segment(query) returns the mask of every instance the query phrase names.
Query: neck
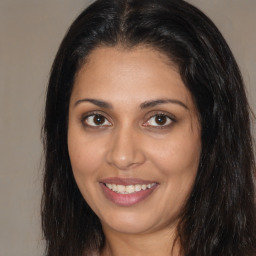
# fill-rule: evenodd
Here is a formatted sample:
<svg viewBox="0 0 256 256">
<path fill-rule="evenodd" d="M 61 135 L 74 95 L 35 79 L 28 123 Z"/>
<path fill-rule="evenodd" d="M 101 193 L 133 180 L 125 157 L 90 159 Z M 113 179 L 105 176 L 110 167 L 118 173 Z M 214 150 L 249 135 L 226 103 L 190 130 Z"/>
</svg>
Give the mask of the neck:
<svg viewBox="0 0 256 256">
<path fill-rule="evenodd" d="M 131 256 L 129 255 L 138 256 L 143 256 L 147 255 L 154 256 L 181 256 L 180 251 L 180 244 L 178 239 L 176 239 L 176 234 L 175 230 L 166 229 L 166 230 L 157 231 L 153 233 L 135 234 L 120 233 L 115 231 L 110 231 L 104 232 L 106 239 L 105 247 L 103 249 L 101 256 Z"/>
</svg>

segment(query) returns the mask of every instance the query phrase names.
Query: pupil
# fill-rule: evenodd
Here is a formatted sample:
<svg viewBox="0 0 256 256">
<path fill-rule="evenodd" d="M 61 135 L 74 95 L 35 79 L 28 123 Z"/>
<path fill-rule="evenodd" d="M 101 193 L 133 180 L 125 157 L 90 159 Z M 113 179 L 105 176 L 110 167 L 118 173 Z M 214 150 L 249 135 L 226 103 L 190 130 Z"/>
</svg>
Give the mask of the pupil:
<svg viewBox="0 0 256 256">
<path fill-rule="evenodd" d="M 157 116 L 156 119 L 156 123 L 160 125 L 162 125 L 166 123 L 166 116 L 160 115 L 161 116 Z"/>
<path fill-rule="evenodd" d="M 95 124 L 96 124 L 100 125 L 104 123 L 105 119 L 102 115 L 95 115 L 94 120 L 93 120 Z"/>
</svg>

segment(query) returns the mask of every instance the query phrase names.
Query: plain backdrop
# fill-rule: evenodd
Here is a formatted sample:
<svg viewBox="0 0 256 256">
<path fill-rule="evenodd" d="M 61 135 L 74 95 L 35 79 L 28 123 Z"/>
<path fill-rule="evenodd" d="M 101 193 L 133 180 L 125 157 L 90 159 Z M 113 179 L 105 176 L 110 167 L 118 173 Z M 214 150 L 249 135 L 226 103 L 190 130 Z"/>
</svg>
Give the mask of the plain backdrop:
<svg viewBox="0 0 256 256">
<path fill-rule="evenodd" d="M 42 147 L 40 137 L 45 91 L 51 65 L 59 45 L 67 29 L 76 16 L 92 1 L 78 0 L 0 0 L 0 256 L 35 256 L 43 255 L 43 241 L 40 228 L 41 167 Z M 230 45 L 242 71 L 247 88 L 248 96 L 253 109 L 256 113 L 256 28 L 256 0 L 188 0 L 193 4 L 197 6 L 207 14 L 217 25 Z"/>
</svg>

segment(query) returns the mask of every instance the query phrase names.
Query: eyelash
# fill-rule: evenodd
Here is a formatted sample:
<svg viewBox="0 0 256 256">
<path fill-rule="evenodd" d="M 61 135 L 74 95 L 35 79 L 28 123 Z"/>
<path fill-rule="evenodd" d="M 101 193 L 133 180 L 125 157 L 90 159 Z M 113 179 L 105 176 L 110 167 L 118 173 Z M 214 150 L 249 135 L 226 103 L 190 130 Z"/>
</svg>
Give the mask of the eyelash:
<svg viewBox="0 0 256 256">
<path fill-rule="evenodd" d="M 149 118 L 147 118 L 147 120 L 143 125 L 143 126 L 151 128 L 164 129 L 168 128 L 173 125 L 174 122 L 176 122 L 175 118 L 163 112 L 156 112 L 152 114 L 151 114 Z M 158 117 L 165 118 L 165 122 L 162 126 L 161 124 L 153 125 L 148 124 L 151 119 L 154 118 L 154 122 L 156 123 L 156 118 Z M 167 121 L 167 125 L 166 123 Z"/>
<path fill-rule="evenodd" d="M 146 123 L 145 121 L 142 126 L 149 128 L 153 128 L 162 129 L 169 128 L 175 122 L 176 122 L 175 118 L 168 115 L 168 114 L 161 112 L 156 112 L 152 114 L 147 119 Z M 83 125 L 83 126 L 91 128 L 98 128 L 111 127 L 112 125 L 112 124 L 104 114 L 96 112 L 92 112 L 94 113 L 86 114 L 88 115 L 82 117 L 81 121 Z M 165 120 L 163 120 L 169 124 L 165 124 L 161 125 L 161 124 L 156 125 L 152 125 L 148 124 L 151 119 L 153 118 L 157 118 L 158 117 L 163 117 L 167 119 Z M 99 124 L 95 124 L 94 119 L 94 118 L 98 116 L 100 118 L 104 117 L 103 118 L 104 120 L 103 124 Z M 89 118 L 91 118 L 95 125 L 90 124 L 88 124 L 88 119 L 90 122 Z M 106 121 L 110 124 L 104 125 L 104 124 Z M 156 123 L 156 120 L 153 121 Z"/>
<path fill-rule="evenodd" d="M 83 126 L 93 128 L 100 128 L 113 126 L 112 125 L 110 121 L 108 121 L 108 117 L 107 119 L 104 114 L 97 112 L 92 112 L 94 113 L 90 113 L 85 116 L 82 117 L 81 121 L 83 125 Z M 104 119 L 104 124 L 107 120 L 108 122 L 109 123 L 111 124 L 109 125 L 101 125 L 103 124 L 96 125 L 98 124 L 94 125 L 91 125 L 87 123 L 88 119 L 91 118 L 93 119 L 97 116 L 101 118 L 103 117 Z"/>
</svg>

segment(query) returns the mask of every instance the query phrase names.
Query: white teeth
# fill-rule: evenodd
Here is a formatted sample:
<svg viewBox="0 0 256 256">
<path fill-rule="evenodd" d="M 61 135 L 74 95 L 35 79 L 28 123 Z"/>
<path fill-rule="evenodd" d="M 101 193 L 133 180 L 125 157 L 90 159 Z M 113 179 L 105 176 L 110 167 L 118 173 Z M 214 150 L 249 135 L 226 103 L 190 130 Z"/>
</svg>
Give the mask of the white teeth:
<svg viewBox="0 0 256 256">
<path fill-rule="evenodd" d="M 141 191 L 142 187 L 141 185 L 135 185 L 134 188 L 135 186 L 135 190 L 136 192 Z"/>
<path fill-rule="evenodd" d="M 126 192 L 126 189 L 124 185 L 117 185 L 117 191 L 120 193 Z"/>
<path fill-rule="evenodd" d="M 117 192 L 117 185 L 115 184 L 112 185 L 112 190 L 116 192 Z"/>
<path fill-rule="evenodd" d="M 142 190 L 146 190 L 147 189 L 147 185 L 142 184 L 144 185 L 140 186 L 142 187 Z"/>
<path fill-rule="evenodd" d="M 157 183 L 153 183 L 151 184 L 147 184 L 139 185 L 141 184 L 131 185 L 126 185 L 128 186 L 123 185 L 109 184 L 105 184 L 109 189 L 115 192 L 122 194 L 129 194 L 133 193 L 152 188 Z"/>
<path fill-rule="evenodd" d="M 126 192 L 128 193 L 132 193 L 136 190 L 135 189 L 134 185 L 130 185 L 126 186 Z"/>
</svg>

